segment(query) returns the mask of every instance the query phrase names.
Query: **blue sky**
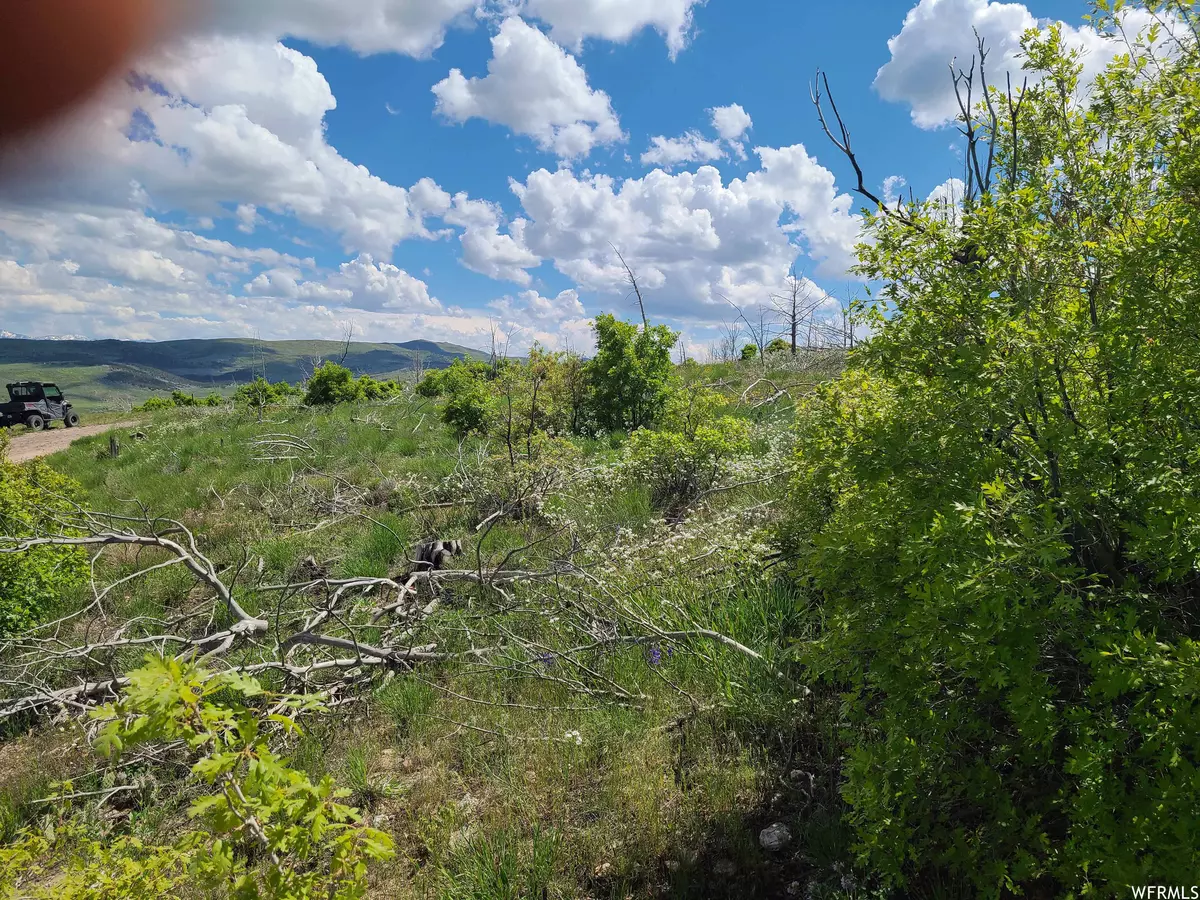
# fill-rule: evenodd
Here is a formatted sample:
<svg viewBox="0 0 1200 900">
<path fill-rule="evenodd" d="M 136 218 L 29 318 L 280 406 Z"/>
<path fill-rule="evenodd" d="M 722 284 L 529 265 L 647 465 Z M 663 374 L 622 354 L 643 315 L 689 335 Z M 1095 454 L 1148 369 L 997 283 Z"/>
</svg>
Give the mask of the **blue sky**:
<svg viewBox="0 0 1200 900">
<path fill-rule="evenodd" d="M 830 309 L 856 288 L 849 267 L 859 222 L 849 167 L 821 132 L 807 94 L 815 69 L 827 71 L 873 190 L 898 176 L 919 197 L 950 188 L 957 173 L 948 62 L 971 54 L 974 28 L 989 40 L 994 78 L 1019 69 L 1019 34 L 1061 18 L 1091 71 L 1103 65 L 1112 47 L 1082 27 L 1085 3 L 1048 0 L 1004 4 L 981 0 L 862 0 L 853 4 L 810 4 L 787 0 L 308 0 L 213 1 L 204 19 L 187 22 L 135 65 L 139 77 L 115 84 L 55 132 L 19 148 L 0 193 L 0 330 L 31 335 L 62 334 L 143 339 L 255 335 L 265 338 L 338 337 L 351 327 L 361 340 L 430 338 L 480 346 L 495 325 L 521 347 L 532 341 L 587 348 L 589 317 L 602 310 L 633 316 L 611 241 L 641 275 L 652 315 L 680 329 L 693 353 L 704 354 L 731 315 L 727 297 L 748 310 L 769 302 L 794 262 Z"/>
</svg>

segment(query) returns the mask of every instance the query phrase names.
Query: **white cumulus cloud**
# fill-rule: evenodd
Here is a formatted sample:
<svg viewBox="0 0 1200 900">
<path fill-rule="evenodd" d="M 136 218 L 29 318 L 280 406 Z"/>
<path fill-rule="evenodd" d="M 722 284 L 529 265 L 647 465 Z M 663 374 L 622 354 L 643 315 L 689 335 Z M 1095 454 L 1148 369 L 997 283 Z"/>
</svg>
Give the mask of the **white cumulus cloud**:
<svg viewBox="0 0 1200 900">
<path fill-rule="evenodd" d="M 425 282 L 390 263 L 376 261 L 368 254 L 362 254 L 342 264 L 336 272 L 331 272 L 318 279 L 302 280 L 298 271 L 292 268 L 275 268 L 259 274 L 245 286 L 247 294 L 291 300 L 316 300 L 356 310 L 407 313 L 436 313 L 442 311 L 442 304 L 431 295 Z"/>
<path fill-rule="evenodd" d="M 732 142 L 739 141 L 752 126 L 752 118 L 740 104 L 733 104 L 725 107 L 716 107 L 710 110 L 711 117 L 713 126 L 722 140 Z"/>
<path fill-rule="evenodd" d="M 568 46 L 579 47 L 585 38 L 594 37 L 622 43 L 647 27 L 653 27 L 663 35 L 673 57 L 685 47 L 693 27 L 693 10 L 706 0 L 526 0 L 524 8 L 527 13 L 548 23 L 556 40 Z"/>
<path fill-rule="evenodd" d="M 185 211 L 197 217 L 218 218 L 229 215 L 228 207 L 246 208 L 239 220 L 246 229 L 262 210 L 293 216 L 305 224 L 337 234 L 347 251 L 386 255 L 403 239 L 433 237 L 424 220 L 449 201 L 435 184 L 421 182 L 411 190 L 387 182 L 341 156 L 325 137 L 324 116 L 337 105 L 328 84 L 310 57 L 278 43 L 245 39 L 198 38 L 164 49 L 138 66 L 138 77 L 114 88 L 104 104 L 73 122 L 65 140 L 36 140 L 11 152 L 6 162 L 22 176 L 9 178 L 1 188 L 12 200 L 46 206 L 94 206 Z"/>
<path fill-rule="evenodd" d="M 508 296 L 492 302 L 490 306 L 507 319 L 550 325 L 585 317 L 586 313 L 577 290 L 569 289 L 561 292 L 553 298 L 544 297 L 535 290 L 523 291 L 515 298 Z"/>
<path fill-rule="evenodd" d="M 949 67 L 954 59 L 963 70 L 969 70 L 971 57 L 977 54 L 976 31 L 988 47 L 987 71 L 989 83 L 1003 88 L 1009 75 L 1019 88 L 1028 73 L 1022 70 L 1021 39 L 1026 30 L 1047 28 L 1049 20 L 1037 19 L 1024 4 L 989 0 L 920 0 L 906 15 L 900 32 L 887 41 L 891 59 L 877 71 L 874 86 L 882 98 L 910 106 L 913 123 L 922 128 L 936 128 L 954 120 L 959 113 Z M 1066 46 L 1079 51 L 1084 69 L 1082 80 L 1087 84 L 1119 53 L 1124 51 L 1124 45 L 1104 37 L 1091 28 L 1061 24 Z M 1138 9 L 1127 12 L 1124 25 L 1134 35 L 1151 22 L 1150 15 Z"/>
<path fill-rule="evenodd" d="M 349 304 L 358 309 L 412 313 L 417 312 L 439 312 L 443 305 L 435 298 L 431 297 L 426 283 L 392 264 L 375 260 L 368 254 L 361 254 L 353 260 L 343 263 L 337 272 L 325 281 L 326 288 L 349 292 L 352 298 Z"/>
<path fill-rule="evenodd" d="M 293 36 L 322 46 L 343 45 L 361 54 L 394 52 L 416 57 L 428 57 L 443 44 L 447 30 L 456 26 L 468 27 L 476 20 L 514 11 L 548 24 L 559 42 L 577 48 L 589 37 L 621 43 L 649 27 L 662 34 L 673 56 L 685 47 L 693 28 L 693 10 L 705 0 L 208 0 L 197 27 L 226 34 L 273 40 Z"/>
<path fill-rule="evenodd" d="M 641 161 L 643 165 L 655 165 L 669 169 L 682 163 L 709 162 L 723 158 L 726 152 L 719 142 L 704 138 L 699 132 L 691 131 L 680 137 L 668 138 L 661 136 L 652 137 L 650 149 L 642 154 Z"/>
<path fill-rule="evenodd" d="M 447 28 L 456 21 L 469 22 L 472 15 L 482 4 L 476 0 L 293 0 L 210 0 L 202 22 L 203 26 L 225 32 L 272 40 L 287 36 L 299 38 L 321 45 L 344 45 L 362 54 L 396 52 L 414 56 L 426 56 L 441 46 Z"/>
<path fill-rule="evenodd" d="M 718 137 L 714 138 L 706 137 L 698 131 L 692 130 L 679 137 L 655 136 L 651 138 L 651 147 L 640 156 L 642 164 L 648 166 L 654 165 L 669 169 L 684 163 L 709 162 L 729 157 L 730 151 L 742 160 L 747 156 L 741 139 L 752 126 L 752 118 L 738 103 L 730 106 L 709 109 L 710 121 Z"/>
<path fill-rule="evenodd" d="M 507 280 L 522 285 L 530 285 L 532 278 L 526 270 L 539 266 L 542 260 L 529 250 L 524 241 L 525 220 L 518 218 L 509 224 L 507 233 L 500 232 L 502 212 L 497 204 L 471 199 L 464 193 L 455 196 L 452 208 L 443 216 L 446 223 L 464 228 L 460 240 L 463 250 L 462 262 L 469 269 L 497 280 Z"/>
<path fill-rule="evenodd" d="M 607 175 L 539 170 L 512 185 L 524 212 L 523 240 L 534 254 L 552 263 L 583 290 L 625 296 L 625 273 L 613 250 L 614 244 L 636 270 L 656 314 L 713 320 L 728 314 L 723 295 L 746 307 L 762 301 L 779 288 L 796 257 L 806 251 L 827 275 L 842 277 L 851 262 L 861 223 L 848 194 L 838 194 L 832 174 L 799 146 L 756 149 L 762 165 L 744 179 L 725 181 L 715 167 L 674 174 L 656 169 L 642 178 L 620 181 Z"/>
<path fill-rule="evenodd" d="M 622 130 L 607 93 L 590 88 L 585 70 L 578 61 L 539 30 L 518 17 L 506 17 L 492 41 L 492 55 L 486 76 L 468 78 L 457 68 L 433 87 L 439 113 L 455 123 L 478 117 L 533 138 L 541 148 L 568 159 L 586 155 L 596 146 L 623 140 Z"/>
</svg>

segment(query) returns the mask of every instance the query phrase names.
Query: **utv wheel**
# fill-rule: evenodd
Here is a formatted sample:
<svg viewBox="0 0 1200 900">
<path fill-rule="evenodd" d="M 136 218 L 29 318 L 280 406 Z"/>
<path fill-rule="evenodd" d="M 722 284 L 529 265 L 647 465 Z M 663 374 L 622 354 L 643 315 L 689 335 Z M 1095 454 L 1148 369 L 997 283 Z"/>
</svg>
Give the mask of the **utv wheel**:
<svg viewBox="0 0 1200 900">
<path fill-rule="evenodd" d="M 46 426 L 46 424 L 42 417 L 37 415 L 34 415 L 27 418 L 26 425 L 29 430 L 35 432 L 40 432 L 44 430 Z"/>
<path fill-rule="evenodd" d="M 74 412 L 69 412 L 66 416 L 64 421 L 65 427 L 70 428 L 78 426 L 80 421 L 78 414 Z"/>
</svg>

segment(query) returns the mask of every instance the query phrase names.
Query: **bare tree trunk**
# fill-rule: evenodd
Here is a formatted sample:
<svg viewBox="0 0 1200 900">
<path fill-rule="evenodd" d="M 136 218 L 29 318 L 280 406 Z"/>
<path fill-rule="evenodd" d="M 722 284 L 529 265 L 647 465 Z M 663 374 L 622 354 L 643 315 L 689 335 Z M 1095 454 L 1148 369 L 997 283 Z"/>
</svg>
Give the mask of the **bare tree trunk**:
<svg viewBox="0 0 1200 900">
<path fill-rule="evenodd" d="M 351 344 L 355 329 L 355 323 L 352 321 L 347 324 L 344 339 L 342 352 L 337 365 L 344 365 L 349 353 Z"/>
<path fill-rule="evenodd" d="M 648 332 L 649 324 L 643 296 L 635 273 L 625 260 L 621 253 L 615 246 L 610 243 L 610 245 L 616 253 L 627 275 L 627 281 L 636 297 L 644 324 L 644 327 Z"/>
<path fill-rule="evenodd" d="M 811 328 L 811 318 L 823 299 L 820 295 L 814 300 L 815 289 L 811 282 L 793 266 L 789 271 L 782 293 L 772 295 L 772 305 L 790 335 L 790 348 L 793 356 L 797 355 L 799 347 L 799 335 L 802 323 L 809 319 Z"/>
</svg>

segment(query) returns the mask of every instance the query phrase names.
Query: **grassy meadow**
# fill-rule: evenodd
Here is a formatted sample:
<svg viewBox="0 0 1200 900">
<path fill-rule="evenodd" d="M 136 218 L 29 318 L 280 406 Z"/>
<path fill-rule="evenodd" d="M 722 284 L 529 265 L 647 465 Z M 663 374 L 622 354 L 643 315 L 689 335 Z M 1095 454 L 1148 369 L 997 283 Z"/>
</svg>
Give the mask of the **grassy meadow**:
<svg viewBox="0 0 1200 900">
<path fill-rule="evenodd" d="M 740 347 L 731 327 L 723 365 L 674 364 L 679 336 L 666 325 L 596 314 L 591 357 L 532 346 L 525 360 L 456 360 L 414 384 L 380 384 L 334 364 L 311 373 L 302 399 L 259 382 L 225 406 L 166 409 L 147 418 L 114 459 L 99 437 L 39 464 L 0 466 L 0 896 L 36 900 L 142 897 L 505 900 L 751 897 L 1028 900 L 1197 895 L 1200 878 L 1200 147 L 1200 6 L 1173 2 L 1093 3 L 1089 38 L 1120 43 L 1103 72 L 1085 74 L 1077 34 L 1054 24 L 1025 32 L 1019 53 L 1029 80 L 973 100 L 974 65 L 956 75 L 966 183 L 952 201 L 940 190 L 883 205 L 870 191 L 827 85 L 812 96 L 858 175 L 865 207 L 855 275 L 874 289 L 849 315 L 868 337 L 851 351 L 791 353 L 774 341 Z"/>
<path fill-rule="evenodd" d="M 507 643 L 506 634 L 544 651 L 532 661 L 518 654 L 474 660 L 468 655 L 375 676 L 360 672 L 356 690 L 283 743 L 293 765 L 315 778 L 328 774 L 353 791 L 351 802 L 397 843 L 395 861 L 372 869 L 370 897 L 402 898 L 870 896 L 855 880 L 837 792 L 836 700 L 799 683 L 788 649 L 813 626 L 804 596 L 774 573 L 767 539 L 786 485 L 792 404 L 778 389 L 796 399 L 840 368 L 840 354 L 816 354 L 807 365 L 765 373 L 757 363 L 683 367 L 684 380 L 718 389 L 751 428 L 753 449 L 730 480 L 734 487 L 698 504 L 683 522 L 669 526 L 652 507 L 647 487 L 624 473 L 625 436 L 572 439 L 578 456 L 558 466 L 540 509 L 481 528 L 504 467 L 495 467 L 499 448 L 478 438 L 460 442 L 439 422 L 435 402 L 418 398 L 321 410 L 279 408 L 257 413 L 229 408 L 166 410 L 140 427 L 146 436 L 110 460 L 104 437 L 84 439 L 49 463 L 82 485 L 81 502 L 94 510 L 177 519 L 191 530 L 220 571 L 240 576 L 242 604 L 263 615 L 279 598 L 254 586 L 287 583 L 314 566 L 328 579 L 396 577 L 410 568 L 415 545 L 428 538 L 464 541 L 464 569 L 547 569 L 567 555 L 613 604 L 661 623 L 662 632 L 702 626 L 754 650 L 756 659 L 705 641 L 658 639 L 595 651 L 576 664 L 559 652 L 579 642 L 578 625 L 566 626 L 589 583 L 517 585 L 503 601 L 464 583 L 443 587 L 438 612 L 422 622 L 411 643 L 446 651 Z M 104 791 L 115 777 L 97 763 L 78 724 L 52 730 L 12 731 L 0 745 L 0 839 L 37 820 L 51 783 L 70 778 L 74 792 Z M 177 755 L 125 769 L 117 777 L 137 787 L 81 814 L 152 842 L 184 828 L 189 801 Z M 190 608 L 197 586 L 186 570 L 172 566 L 119 587 L 105 600 L 108 619 L 168 618 Z M 96 576 L 111 583 L 153 560 L 153 549 L 105 553 Z M 786 823 L 796 840 L 782 853 L 762 850 L 758 833 L 772 823 Z M 112 655 L 114 672 L 136 667 L 145 647 L 130 647 Z M 44 617 L 68 616 L 91 599 L 83 590 Z"/>
</svg>

